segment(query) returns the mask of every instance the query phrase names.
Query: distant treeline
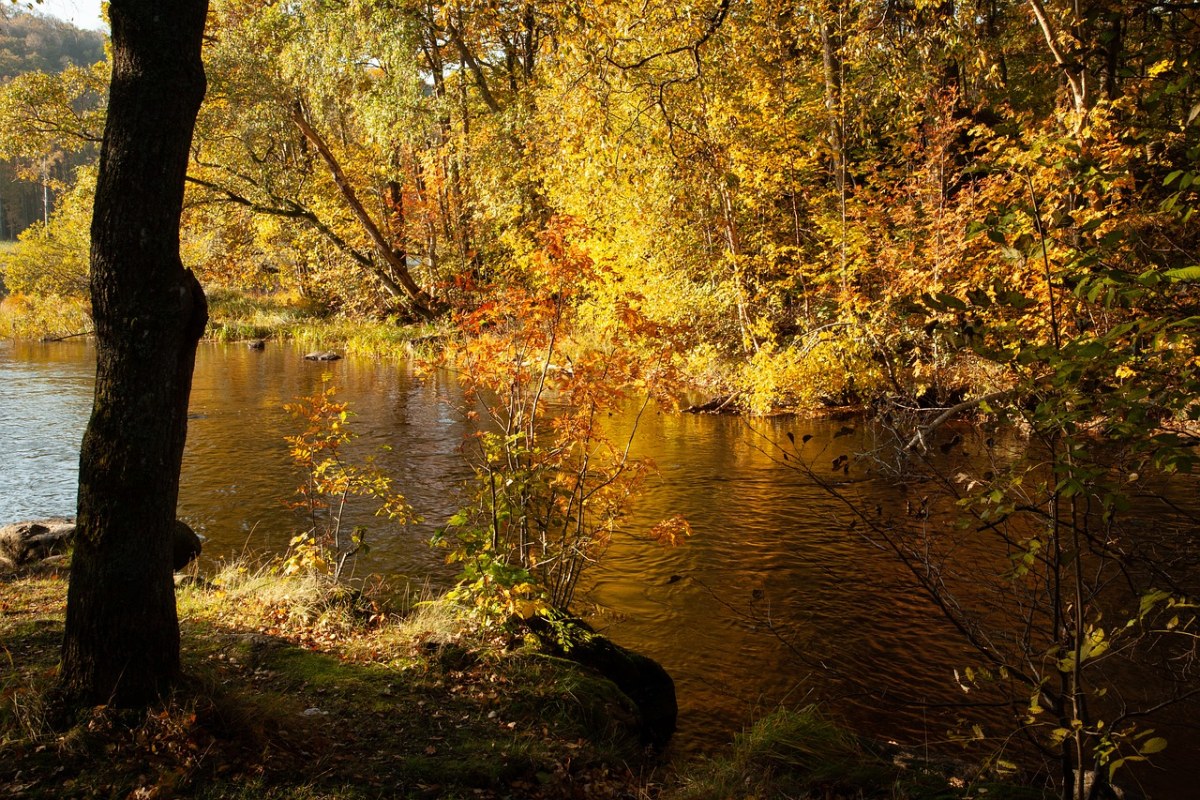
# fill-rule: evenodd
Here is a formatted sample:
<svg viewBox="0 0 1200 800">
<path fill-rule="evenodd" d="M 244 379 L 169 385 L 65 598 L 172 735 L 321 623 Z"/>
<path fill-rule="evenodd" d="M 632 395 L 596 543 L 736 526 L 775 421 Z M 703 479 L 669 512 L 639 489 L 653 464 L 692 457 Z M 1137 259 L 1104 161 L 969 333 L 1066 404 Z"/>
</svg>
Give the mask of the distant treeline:
<svg viewBox="0 0 1200 800">
<path fill-rule="evenodd" d="M 70 65 L 90 65 L 103 59 L 105 38 L 101 32 L 83 30 L 63 21 L 0 6 L 0 84 L 26 72 L 56 73 Z M 54 181 L 69 180 L 77 158 L 47 160 L 44 165 L 33 165 L 52 185 L 48 187 L 42 183 L 18 179 L 18 170 L 29 165 L 19 165 L 10 160 L 0 160 L 0 240 L 13 240 L 33 222 L 43 219 L 54 203 Z"/>
</svg>

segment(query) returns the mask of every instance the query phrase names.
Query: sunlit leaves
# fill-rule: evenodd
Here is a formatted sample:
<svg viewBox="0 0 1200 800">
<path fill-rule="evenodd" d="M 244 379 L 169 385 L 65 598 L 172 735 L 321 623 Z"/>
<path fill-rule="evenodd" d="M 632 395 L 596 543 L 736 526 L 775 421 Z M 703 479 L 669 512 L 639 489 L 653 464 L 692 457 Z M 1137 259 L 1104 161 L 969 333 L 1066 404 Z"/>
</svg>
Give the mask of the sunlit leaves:
<svg viewBox="0 0 1200 800">
<path fill-rule="evenodd" d="M 56 296 L 86 303 L 88 299 L 91 205 L 95 184 L 95 170 L 81 166 L 78 172 L 75 186 L 62 197 L 48 224 L 36 223 L 20 235 L 19 244 L 5 255 L 0 263 L 0 275 L 10 290 L 42 296 Z"/>
<path fill-rule="evenodd" d="M 52 156 L 56 153 L 71 153 L 98 145 L 103 129 L 109 72 L 109 65 L 103 61 L 91 66 L 70 66 L 56 74 L 26 73 L 0 85 L 0 118 L 5 122 L 0 128 L 0 158 L 25 158 L 29 170 L 36 170 L 42 158 Z"/>
<path fill-rule="evenodd" d="M 393 479 L 369 458 L 360 464 L 350 459 L 346 450 L 355 437 L 349 428 L 350 412 L 347 404 L 336 400 L 336 389 L 325 375 L 323 389 L 284 406 L 286 411 L 299 423 L 302 431 L 286 438 L 291 459 L 304 476 L 304 481 L 296 490 L 297 499 L 288 504 L 306 515 L 308 527 L 291 540 L 284 564 L 284 572 L 314 571 L 328 574 L 335 582 L 341 577 L 344 566 L 355 556 L 367 552 L 366 529 L 360 526 L 347 529 L 345 523 L 350 505 L 357 497 L 369 500 L 376 516 L 385 517 L 396 524 L 405 524 L 415 518 L 407 500 L 393 488 Z"/>
<path fill-rule="evenodd" d="M 678 546 L 684 543 L 692 534 L 692 529 L 688 520 L 680 515 L 676 515 L 661 521 L 651 528 L 649 535 L 655 541 L 665 546 Z"/>
<path fill-rule="evenodd" d="M 582 327 L 573 306 L 594 284 L 598 268 L 580 242 L 587 233 L 571 220 L 558 217 L 549 223 L 525 266 L 529 286 L 496 287 L 458 323 L 467 336 L 449 355 L 469 405 L 463 411 L 482 426 L 468 441 L 466 450 L 475 472 L 473 504 L 456 514 L 437 538 L 449 551 L 448 560 L 463 564 L 463 589 L 483 611 L 522 615 L 537 611 L 537 601 L 554 608 L 568 607 L 582 573 L 601 556 L 620 526 L 650 465 L 629 455 L 629 442 L 610 439 L 608 417 L 631 401 L 645 404 L 670 386 L 669 353 L 654 353 L 661 340 L 661 329 L 641 313 L 632 298 L 617 305 L 605 325 Z M 677 517 L 650 531 L 652 538 L 675 544 L 687 534 L 687 522 Z"/>
</svg>

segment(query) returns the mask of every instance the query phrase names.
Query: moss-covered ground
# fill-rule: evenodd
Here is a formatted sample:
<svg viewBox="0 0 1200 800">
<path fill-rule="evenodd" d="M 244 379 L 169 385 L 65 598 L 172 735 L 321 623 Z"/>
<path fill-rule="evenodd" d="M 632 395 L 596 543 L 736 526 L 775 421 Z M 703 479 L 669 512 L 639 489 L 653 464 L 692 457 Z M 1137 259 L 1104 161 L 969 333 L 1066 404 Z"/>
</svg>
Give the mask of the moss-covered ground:
<svg viewBox="0 0 1200 800">
<path fill-rule="evenodd" d="M 30 800 L 69 798 L 197 798 L 201 800 L 356 800 L 366 798 L 632 798 L 644 800 L 714 800 L 788 798 L 817 800 L 1007 798 L 1041 798 L 1041 792 L 993 783 L 961 765 L 931 765 L 872 746 L 838 728 L 812 709 L 772 713 L 736 740 L 726 753 L 681 766 L 664 765 L 638 741 L 636 710 L 611 683 L 566 661 L 547 657 L 518 635 L 480 626 L 443 601 L 418 603 L 403 613 L 383 607 L 368 593 L 334 591 L 317 576 L 284 576 L 270 568 L 233 564 L 212 576 L 184 580 L 178 591 L 185 679 L 174 696 L 151 712 L 122 712 L 99 706 L 53 727 L 47 720 L 46 691 L 54 682 L 66 595 L 65 567 L 54 564 L 0 577 L 0 797 Z"/>
<path fill-rule="evenodd" d="M 184 685 L 162 708 L 137 714 L 96 707 L 64 730 L 54 730 L 45 720 L 44 689 L 52 683 L 62 632 L 65 576 L 53 570 L 5 578 L 0 603 L 0 658 L 7 662 L 0 703 L 0 796 L 7 798 L 110 798 L 623 797 L 643 786 L 654 765 L 639 745 L 630 704 L 608 681 L 504 638 L 468 632 L 450 608 L 433 604 L 401 618 L 358 598 L 328 600 L 308 581 L 235 567 L 212 580 L 179 589 Z"/>
</svg>

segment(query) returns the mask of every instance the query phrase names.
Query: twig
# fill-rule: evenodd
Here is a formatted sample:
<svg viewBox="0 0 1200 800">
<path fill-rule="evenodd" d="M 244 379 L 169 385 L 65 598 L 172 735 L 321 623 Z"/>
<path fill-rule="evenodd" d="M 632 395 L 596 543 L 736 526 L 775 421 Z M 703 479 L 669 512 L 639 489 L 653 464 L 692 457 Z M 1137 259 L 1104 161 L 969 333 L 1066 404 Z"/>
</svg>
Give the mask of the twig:
<svg viewBox="0 0 1200 800">
<path fill-rule="evenodd" d="M 87 336 L 92 335 L 93 331 L 90 330 L 56 337 L 47 336 L 40 339 L 40 343 L 49 343 L 65 341 L 65 340 L 82 336 Z"/>
<path fill-rule="evenodd" d="M 925 436 L 934 431 L 953 417 L 966 410 L 1003 397 L 1011 393 L 1013 389 L 1007 389 L 990 393 L 986 395 L 959 403 L 944 410 L 927 425 L 919 427 L 904 449 L 909 452 L 919 445 L 925 451 Z"/>
</svg>

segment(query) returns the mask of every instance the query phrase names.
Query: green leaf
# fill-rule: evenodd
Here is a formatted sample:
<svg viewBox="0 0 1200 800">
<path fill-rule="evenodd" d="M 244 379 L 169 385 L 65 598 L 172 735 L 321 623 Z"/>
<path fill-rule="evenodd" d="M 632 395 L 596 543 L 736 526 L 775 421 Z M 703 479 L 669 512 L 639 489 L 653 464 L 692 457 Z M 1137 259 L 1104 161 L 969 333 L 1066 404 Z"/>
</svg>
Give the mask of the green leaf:
<svg viewBox="0 0 1200 800">
<path fill-rule="evenodd" d="M 1106 248 L 1115 246 L 1124 240 L 1126 233 L 1121 230 L 1112 230 L 1100 238 L 1100 245 Z"/>
<path fill-rule="evenodd" d="M 1138 617 L 1143 618 L 1154 609 L 1155 606 L 1164 601 L 1170 599 L 1171 594 L 1165 591 L 1156 589 L 1148 592 L 1141 597 Z"/>
<path fill-rule="evenodd" d="M 968 292 L 968 298 L 973 305 L 980 308 L 984 308 L 989 307 L 992 303 L 991 298 L 985 290 L 981 289 L 978 289 Z"/>
<path fill-rule="evenodd" d="M 953 295 L 944 293 L 940 293 L 936 296 L 936 300 L 946 307 L 955 310 L 966 310 L 967 306 L 965 302 Z"/>
<path fill-rule="evenodd" d="M 1168 270 L 1163 273 L 1168 279 L 1179 281 L 1200 281 L 1200 265 L 1192 266 Z"/>
<path fill-rule="evenodd" d="M 1168 745 L 1167 739 L 1160 737 L 1155 737 L 1145 741 L 1139 748 L 1141 755 L 1149 755 L 1163 751 Z"/>
<path fill-rule="evenodd" d="M 1004 302 L 1018 310 L 1023 310 L 1036 304 L 1035 300 L 1016 291 L 1011 291 L 1004 294 Z"/>
</svg>

